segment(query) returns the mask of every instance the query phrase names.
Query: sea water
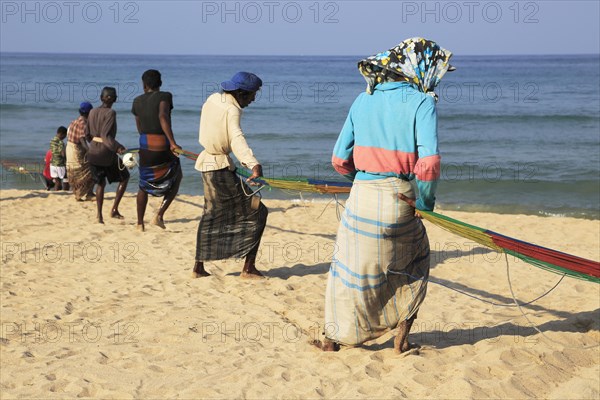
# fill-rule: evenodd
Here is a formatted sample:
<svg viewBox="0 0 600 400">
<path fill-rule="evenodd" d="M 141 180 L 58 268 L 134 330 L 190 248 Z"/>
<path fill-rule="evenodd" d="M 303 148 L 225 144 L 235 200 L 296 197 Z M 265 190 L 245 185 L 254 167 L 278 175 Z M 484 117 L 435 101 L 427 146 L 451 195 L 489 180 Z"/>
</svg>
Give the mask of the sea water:
<svg viewBox="0 0 600 400">
<path fill-rule="evenodd" d="M 255 102 L 243 111 L 242 126 L 248 141 L 268 177 L 305 178 L 344 180 L 330 167 L 331 153 L 350 106 L 366 85 L 356 67 L 359 56 L 318 57 L 304 56 L 190 56 L 35 54 L 2 53 L 0 57 L 0 161 L 20 166 L 33 174 L 19 173 L 13 168 L 2 169 L 1 188 L 42 189 L 42 182 L 35 173 L 43 169 L 42 160 L 59 125 L 67 126 L 77 115 L 79 102 L 89 101 L 98 107 L 100 90 L 105 86 L 116 86 L 119 98 L 113 109 L 117 110 L 118 131 L 117 140 L 130 149 L 138 147 L 138 137 L 131 109 L 132 100 L 142 92 L 141 75 L 147 69 L 158 69 L 162 72 L 163 90 L 173 93 L 172 126 L 177 141 L 184 149 L 197 153 L 203 150 L 197 141 L 201 106 L 209 95 L 219 90 L 219 83 L 241 70 L 256 73 L 265 82 Z M 600 219 L 600 60 L 598 55 L 558 56 L 456 56 L 452 59 L 457 70 L 446 75 L 438 88 L 439 144 L 442 160 L 441 178 L 437 193 L 437 206 L 444 209 L 569 216 Z M 182 193 L 202 195 L 202 176 L 194 170 L 192 161 L 183 158 Z M 297 199 L 301 194 L 272 190 L 263 192 L 264 198 Z M 303 198 L 329 202 L 330 196 L 302 193 Z M 137 173 L 134 169 L 128 190 L 137 191 Z"/>
</svg>

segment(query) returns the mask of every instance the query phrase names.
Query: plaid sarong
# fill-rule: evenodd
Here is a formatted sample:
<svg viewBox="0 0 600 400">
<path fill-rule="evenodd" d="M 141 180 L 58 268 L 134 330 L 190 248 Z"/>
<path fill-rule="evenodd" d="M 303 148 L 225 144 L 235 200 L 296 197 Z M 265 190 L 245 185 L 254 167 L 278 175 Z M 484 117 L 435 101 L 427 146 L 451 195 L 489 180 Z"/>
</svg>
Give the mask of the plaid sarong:
<svg viewBox="0 0 600 400">
<path fill-rule="evenodd" d="M 358 345 L 380 336 L 387 331 L 396 327 L 399 321 L 406 320 L 416 313 L 425 297 L 429 270 L 429 243 L 425 228 L 420 219 L 414 217 L 414 209 L 398 198 L 398 192 L 414 199 L 411 183 L 397 178 L 386 178 L 372 181 L 355 180 L 338 229 L 335 251 L 329 273 L 326 292 L 325 313 L 325 334 L 329 339 L 345 345 Z"/>
<path fill-rule="evenodd" d="M 197 236 L 196 261 L 220 260 L 230 258 L 241 258 L 257 252 L 266 223 L 268 210 L 261 202 L 257 210 L 251 209 L 251 198 L 244 193 L 250 194 L 252 190 L 243 183 L 235 173 L 226 169 L 202 173 L 204 184 L 204 212 L 200 221 Z"/>
</svg>

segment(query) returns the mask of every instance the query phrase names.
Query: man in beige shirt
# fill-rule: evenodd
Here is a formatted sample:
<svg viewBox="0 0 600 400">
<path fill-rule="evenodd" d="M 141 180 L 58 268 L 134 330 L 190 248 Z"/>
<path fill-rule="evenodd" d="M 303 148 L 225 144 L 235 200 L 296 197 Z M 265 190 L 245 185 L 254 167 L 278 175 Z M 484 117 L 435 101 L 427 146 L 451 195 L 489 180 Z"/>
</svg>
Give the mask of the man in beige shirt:
<svg viewBox="0 0 600 400">
<path fill-rule="evenodd" d="M 238 72 L 231 80 L 220 83 L 224 92 L 212 94 L 202 107 L 199 135 L 199 142 L 204 148 L 197 160 L 195 168 L 202 173 L 204 185 L 204 210 L 198 230 L 195 266 L 193 270 L 193 277 L 202 277 L 211 275 L 204 268 L 204 261 L 245 257 L 245 263 L 241 274 L 242 278 L 262 278 L 263 276 L 255 267 L 256 256 L 266 221 L 268 210 L 262 203 L 252 207 L 252 191 L 235 173 L 235 165 L 230 155 L 232 152 L 243 166 L 252 170 L 252 174 L 245 182 L 255 186 L 253 180 L 262 176 L 262 167 L 247 144 L 240 125 L 242 110 L 255 100 L 257 92 L 262 85 L 262 81 L 256 75 L 245 72 Z"/>
<path fill-rule="evenodd" d="M 213 171 L 226 168 L 234 172 L 235 166 L 230 155 L 231 151 L 245 168 L 252 169 L 256 175 L 252 179 L 262 176 L 262 173 L 258 174 L 254 169 L 261 166 L 247 143 L 240 125 L 242 110 L 254 100 L 256 91 L 251 96 L 237 100 L 231 93 L 226 92 L 212 94 L 206 101 L 202 108 L 200 124 L 199 142 L 204 148 L 196 161 L 195 168 L 201 172 Z"/>
</svg>

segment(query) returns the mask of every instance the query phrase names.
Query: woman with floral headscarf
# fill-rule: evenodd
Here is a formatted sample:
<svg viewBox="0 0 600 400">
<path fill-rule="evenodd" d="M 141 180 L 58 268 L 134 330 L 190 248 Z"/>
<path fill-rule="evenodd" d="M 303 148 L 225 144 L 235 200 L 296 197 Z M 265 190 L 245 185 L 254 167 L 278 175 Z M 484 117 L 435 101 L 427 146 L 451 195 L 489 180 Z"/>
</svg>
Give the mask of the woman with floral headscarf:
<svg viewBox="0 0 600 400">
<path fill-rule="evenodd" d="M 437 140 L 436 96 L 433 90 L 447 71 L 453 69 L 448 62 L 452 54 L 432 41 L 421 38 L 412 38 L 387 51 L 360 61 L 357 67 L 368 83 L 366 92 L 359 95 L 352 105 L 333 152 L 332 162 L 335 169 L 354 182 L 337 234 L 336 249 L 329 273 L 326 295 L 325 326 L 325 340 L 316 344 L 325 351 L 339 350 L 339 345 L 358 345 L 375 338 L 391 329 L 398 328 L 394 346 L 397 353 L 409 350 L 408 334 L 426 293 L 429 270 L 429 241 L 417 210 L 433 210 L 440 163 Z M 411 180 L 416 182 L 420 198 L 415 201 Z"/>
</svg>

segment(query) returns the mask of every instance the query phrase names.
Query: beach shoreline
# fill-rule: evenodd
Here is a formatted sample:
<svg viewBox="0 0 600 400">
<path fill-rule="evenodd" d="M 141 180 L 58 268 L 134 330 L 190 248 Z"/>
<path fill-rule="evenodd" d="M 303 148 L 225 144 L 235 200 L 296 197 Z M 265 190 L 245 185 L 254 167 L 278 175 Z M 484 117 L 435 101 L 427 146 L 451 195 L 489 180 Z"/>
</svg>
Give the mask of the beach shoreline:
<svg viewBox="0 0 600 400">
<path fill-rule="evenodd" d="M 508 215 L 530 215 L 553 218 L 574 218 L 588 220 L 600 220 L 600 211 L 591 207 L 585 208 L 573 207 L 566 203 L 557 207 L 540 209 L 534 205 L 523 203 L 517 198 L 511 199 L 504 203 L 496 201 L 491 203 L 485 203 L 485 193 L 478 194 L 475 198 L 459 197 L 454 194 L 444 192 L 445 184 L 453 185 L 452 183 L 440 182 L 439 198 L 436 203 L 436 211 L 459 211 L 471 213 L 484 213 Z M 13 190 L 40 191 L 44 186 L 44 180 L 40 174 L 44 164 L 29 162 L 9 162 L 5 165 L 13 167 L 3 168 L 0 164 L 0 175 L 2 179 L 2 190 Z M 333 199 L 331 195 L 315 193 L 304 193 L 297 191 L 274 189 L 268 187 L 263 192 L 266 199 L 282 200 L 297 203 L 309 202 L 319 204 L 329 203 Z M 195 197 L 203 197 L 202 179 L 198 172 L 194 170 L 184 174 L 184 183 L 178 193 Z M 133 170 L 127 190 L 129 194 L 137 192 L 138 180 L 137 170 Z M 323 177 L 327 180 L 346 182 L 337 173 Z M 345 201 L 347 194 L 338 194 L 339 201 Z M 114 192 L 115 188 L 109 185 L 106 189 L 107 193 Z M 294 178 L 307 179 L 303 175 Z M 500 187 L 496 195 L 503 193 Z M 280 178 L 277 176 L 267 176 L 271 178 Z M 24 168 L 20 173 L 17 168 Z"/>
<path fill-rule="evenodd" d="M 0 190 L 1 281 L 0 389 L 3 398 L 56 398 L 73 397 L 126 398 L 515 398 L 594 399 L 600 397 L 600 293 L 598 284 L 565 277 L 555 289 L 551 289 L 562 277 L 499 254 L 426 223 L 431 247 L 431 279 L 428 292 L 409 339 L 422 347 L 408 355 L 394 355 L 391 332 L 359 348 L 349 348 L 333 354 L 319 352 L 307 342 L 322 337 L 325 287 L 338 224 L 335 203 L 262 199 L 270 211 L 256 266 L 269 278 L 261 282 L 240 280 L 241 259 L 205 263 L 211 278 L 191 279 L 196 236 L 203 201 L 201 196 L 179 195 L 165 216 L 166 231 L 149 224 L 145 233 L 135 230 L 135 194 L 127 192 L 119 208 L 126 220 L 117 220 L 107 217 L 115 194 L 108 191 L 104 206 L 105 225 L 95 224 L 95 202 L 75 202 L 72 193 L 6 189 Z M 440 210 L 445 215 L 513 237 L 592 260 L 599 260 L 600 220 Z M 522 304 L 551 291 L 532 305 L 522 307 L 528 319 L 514 306 L 510 286 Z M 151 197 L 146 217 L 148 223 L 160 200 Z M 529 321 L 544 333 L 538 334 Z"/>
</svg>

